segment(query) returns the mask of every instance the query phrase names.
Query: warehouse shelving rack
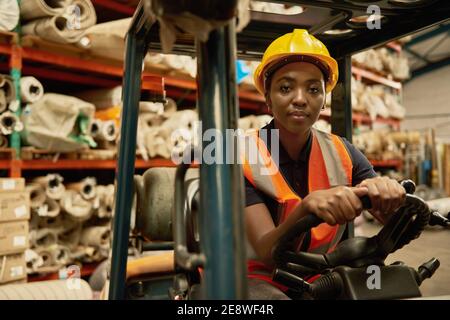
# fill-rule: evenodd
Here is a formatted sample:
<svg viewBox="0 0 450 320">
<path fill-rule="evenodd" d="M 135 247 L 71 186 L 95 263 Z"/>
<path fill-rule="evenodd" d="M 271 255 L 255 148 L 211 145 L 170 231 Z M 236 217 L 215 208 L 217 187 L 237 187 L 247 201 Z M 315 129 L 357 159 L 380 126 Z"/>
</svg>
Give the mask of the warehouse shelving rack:
<svg viewBox="0 0 450 320">
<path fill-rule="evenodd" d="M 10 58 L 8 63 L 0 63 L 0 70 L 4 72 L 14 67 L 25 75 L 31 75 L 44 79 L 54 80 L 83 85 L 95 83 L 99 87 L 109 87 L 120 85 L 123 72 L 123 67 L 120 62 L 90 56 L 81 49 L 65 45 L 55 45 L 66 50 L 66 52 L 49 51 L 44 48 L 32 48 L 33 39 L 28 38 L 27 46 L 19 45 L 18 34 L 14 32 L 0 32 L 0 53 Z M 20 160 L 20 147 L 16 145 L 15 157 L 0 160 L 0 169 L 7 170 L 10 177 L 21 177 L 23 171 L 34 170 L 55 170 L 88 169 L 115 170 L 116 160 L 67 160 L 63 159 L 55 161 L 45 160 Z M 195 101 L 197 86 L 195 80 L 181 77 L 145 72 L 143 87 L 157 91 L 165 90 L 167 95 L 171 97 L 178 97 L 182 95 L 185 100 Z M 239 90 L 240 110 L 248 110 L 256 114 L 263 114 L 268 112 L 264 97 L 254 90 Z M 401 89 L 401 83 L 386 78 L 364 69 L 353 67 L 351 72 L 356 76 L 366 78 L 371 81 L 389 86 L 395 89 Z M 143 169 L 158 166 L 170 167 L 175 165 L 168 159 L 153 159 L 146 161 L 138 158 L 135 166 L 139 169 Z M 356 125 L 361 124 L 371 125 L 373 122 L 368 115 L 353 112 L 353 121 Z M 377 167 L 400 167 L 399 161 L 373 161 L 373 165 Z M 378 117 L 376 122 L 388 124 L 395 128 L 399 128 L 400 120 Z M 326 111 L 320 116 L 328 121 L 331 117 L 331 112 Z M 112 9 L 118 9 L 112 5 Z"/>
</svg>

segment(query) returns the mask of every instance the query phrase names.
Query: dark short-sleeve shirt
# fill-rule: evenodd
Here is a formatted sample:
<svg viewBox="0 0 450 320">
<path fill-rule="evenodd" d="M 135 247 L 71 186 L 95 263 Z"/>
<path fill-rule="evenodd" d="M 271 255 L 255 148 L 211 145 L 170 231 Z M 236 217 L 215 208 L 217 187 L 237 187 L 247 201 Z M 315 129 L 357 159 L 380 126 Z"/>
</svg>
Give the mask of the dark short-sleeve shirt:
<svg viewBox="0 0 450 320">
<path fill-rule="evenodd" d="M 293 160 L 284 148 L 280 142 L 279 147 L 279 169 L 281 173 L 294 192 L 302 198 L 306 197 L 309 193 L 308 186 L 308 166 L 312 143 L 311 134 L 301 152 L 297 161 Z M 351 158 L 353 166 L 352 173 L 352 185 L 354 186 L 368 178 L 376 177 L 373 167 L 364 155 L 347 140 L 345 138 L 341 138 Z M 245 181 L 246 207 L 260 203 L 265 203 L 275 223 L 277 220 L 278 203 L 273 199 L 256 188 L 246 179 Z M 265 138 L 271 136 L 269 130 L 275 129 L 273 120 L 262 129 L 268 130 L 266 136 L 262 135 L 261 138 L 265 143 L 269 151 L 271 151 L 271 146 L 270 139 Z"/>
</svg>

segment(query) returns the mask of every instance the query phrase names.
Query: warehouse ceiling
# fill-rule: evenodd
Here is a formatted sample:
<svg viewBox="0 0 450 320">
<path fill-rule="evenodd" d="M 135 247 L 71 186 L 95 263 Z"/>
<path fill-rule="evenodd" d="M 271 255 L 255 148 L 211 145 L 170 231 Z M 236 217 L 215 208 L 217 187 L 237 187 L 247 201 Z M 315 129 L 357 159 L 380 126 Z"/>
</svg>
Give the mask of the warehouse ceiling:
<svg viewBox="0 0 450 320">
<path fill-rule="evenodd" d="M 407 42 L 403 46 L 403 52 L 408 58 L 412 76 L 413 78 L 442 67 L 448 66 L 450 63 L 450 22 L 446 22 L 412 35 L 411 40 Z"/>
<path fill-rule="evenodd" d="M 311 1 L 293 0 L 275 1 L 251 1 L 251 23 L 237 36 L 238 48 L 238 55 L 242 58 L 259 59 L 267 46 L 273 39 L 296 28 L 305 28 L 324 42 L 330 49 L 332 55 L 339 57 L 348 54 L 353 54 L 402 37 L 413 32 L 412 40 L 404 45 L 404 53 L 410 61 L 411 70 L 414 77 L 446 65 L 450 62 L 450 0 L 380 0 L 376 1 L 360 0 L 315 0 Z M 117 5 L 127 6 L 129 10 L 122 10 L 121 16 L 115 18 L 122 18 L 129 15 L 137 5 L 138 0 L 91 0 L 97 9 L 99 21 L 109 20 L 111 14 L 118 14 Z M 174 53 L 195 55 L 195 50 L 192 37 L 185 34 L 179 34 L 175 48 Z M 368 16 L 379 17 L 382 27 L 378 30 L 369 30 L 366 21 Z M 160 51 L 159 34 L 155 31 L 151 37 L 150 50 Z M 280 15 L 279 7 L 285 5 L 291 8 L 289 15 Z M 201 11 L 201 4 L 210 3 L 214 0 L 202 0 L 198 2 Z M 380 8 L 379 16 L 374 12 L 373 8 Z M 174 1 L 182 4 L 190 1 Z"/>
</svg>

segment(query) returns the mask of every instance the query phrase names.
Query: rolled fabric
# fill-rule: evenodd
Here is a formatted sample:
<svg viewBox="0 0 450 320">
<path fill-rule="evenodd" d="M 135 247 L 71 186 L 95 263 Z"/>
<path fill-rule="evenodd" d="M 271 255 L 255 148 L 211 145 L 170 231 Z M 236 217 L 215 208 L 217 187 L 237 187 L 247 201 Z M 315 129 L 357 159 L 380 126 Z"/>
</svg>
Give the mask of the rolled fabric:
<svg viewBox="0 0 450 320">
<path fill-rule="evenodd" d="M 33 230 L 29 232 L 31 246 L 35 248 L 48 247 L 52 245 L 56 245 L 57 243 L 57 239 L 58 239 L 56 231 L 52 229 L 48 228 L 42 228 L 44 229 Z"/>
<path fill-rule="evenodd" d="M 55 16 L 56 15 L 63 14 L 66 9 L 73 0 L 20 0 L 20 15 L 23 20 L 30 20 L 43 17 Z"/>
<path fill-rule="evenodd" d="M 59 243 L 66 246 L 71 249 L 75 248 L 78 246 L 80 239 L 82 230 L 82 226 L 81 223 L 76 222 L 72 222 L 69 218 L 68 221 L 63 222 L 63 226 L 62 230 L 58 235 L 58 243 Z"/>
<path fill-rule="evenodd" d="M 115 141 L 118 135 L 118 132 L 115 121 L 111 120 L 107 120 L 109 121 L 104 121 L 103 124 L 101 132 L 101 138 L 106 141 Z"/>
<path fill-rule="evenodd" d="M 38 228 L 49 228 L 55 231 L 58 235 L 63 229 L 63 220 L 62 215 L 58 215 L 55 217 L 39 217 L 38 224 Z"/>
<path fill-rule="evenodd" d="M 12 101 L 16 99 L 16 93 L 14 84 L 13 79 L 9 76 L 0 74 L 0 90 L 3 90 L 6 102 L 6 103 L 10 103 Z"/>
<path fill-rule="evenodd" d="M 83 221 L 87 220 L 91 217 L 92 213 L 92 203 L 83 199 L 81 195 L 77 192 L 73 190 L 66 190 L 66 191 L 60 201 L 61 205 L 64 211 L 72 218 L 77 221 Z"/>
<path fill-rule="evenodd" d="M 110 241 L 110 227 L 106 226 L 94 226 L 92 227 L 88 227 L 84 229 L 83 230 L 81 235 L 80 242 L 82 245 L 98 247 L 104 245 L 108 245 Z"/>
<path fill-rule="evenodd" d="M 48 248 L 44 247 L 38 247 L 34 249 L 36 252 L 42 260 L 43 262 L 42 266 L 40 268 L 55 266 L 55 261 L 53 260 L 53 256 L 51 252 Z"/>
<path fill-rule="evenodd" d="M 10 31 L 14 29 L 17 25 L 19 20 L 20 13 L 19 6 L 17 0 L 4 0 L 0 1 L 0 30 Z"/>
<path fill-rule="evenodd" d="M 70 250 L 68 247 L 61 245 L 56 245 L 49 248 L 49 250 L 52 254 L 52 258 L 55 264 L 60 266 L 64 266 L 71 262 L 72 260 L 70 256 Z"/>
<path fill-rule="evenodd" d="M 44 89 L 41 83 L 35 77 L 31 76 L 26 76 L 28 77 L 22 77 L 20 81 L 20 85 L 21 97 L 22 101 L 26 103 L 32 103 L 37 101 L 42 98 L 42 97 L 44 93 Z"/>
<path fill-rule="evenodd" d="M 27 274 L 33 273 L 37 271 L 38 269 L 44 265 L 44 262 L 41 256 L 34 250 L 30 249 L 26 249 L 25 252 L 25 260 L 27 268 Z"/>
<path fill-rule="evenodd" d="M 104 109 L 120 105 L 122 101 L 122 86 L 117 86 L 113 88 L 89 90 L 76 93 L 73 95 L 83 100 L 91 103 L 95 105 L 96 109 Z"/>
<path fill-rule="evenodd" d="M 87 177 L 77 183 L 72 183 L 67 185 L 67 189 L 72 190 L 78 191 L 85 200 L 91 200 L 95 198 L 96 196 L 96 190 L 97 182 L 95 177 Z"/>
<path fill-rule="evenodd" d="M 90 122 L 89 132 L 92 137 L 95 138 L 99 135 L 101 130 L 102 124 L 102 120 L 97 119 L 93 119 L 91 123 Z"/>
<path fill-rule="evenodd" d="M 5 95 L 5 91 L 2 89 L 0 89 L 0 113 L 6 111 L 8 107 L 8 103 L 7 103 Z"/>
<path fill-rule="evenodd" d="M 40 206 L 35 209 L 35 212 L 41 217 L 53 217 L 53 218 L 59 215 L 61 210 L 60 205 L 56 200 L 51 198 L 46 195 L 46 197 L 44 203 Z"/>
<path fill-rule="evenodd" d="M 70 4 L 64 7 L 62 11 L 58 9 L 60 12 L 35 19 L 22 26 L 22 30 L 23 34 L 36 35 L 44 39 L 61 43 L 77 43 L 84 37 L 84 33 L 86 29 L 96 24 L 96 15 L 95 10 L 90 0 L 72 0 Z"/>
<path fill-rule="evenodd" d="M 72 0 L 72 3 L 66 8 L 65 12 L 70 15 L 74 15 L 76 19 L 75 22 L 78 24 L 74 27 L 76 28 L 78 27 L 84 30 L 96 24 L 97 20 L 96 12 L 94 6 L 90 0 Z"/>
<path fill-rule="evenodd" d="M 30 206 L 32 209 L 36 209 L 44 204 L 44 203 L 46 199 L 46 195 L 44 187 L 40 184 L 36 183 L 29 183 L 31 184 L 27 184 L 25 189 L 30 195 Z"/>
<path fill-rule="evenodd" d="M 65 187 L 62 183 L 64 179 L 61 175 L 57 174 L 49 174 L 46 176 L 38 177 L 33 180 L 34 183 L 37 183 L 41 185 L 45 188 L 47 196 L 52 199 L 57 200 L 61 199 L 65 191 Z"/>
<path fill-rule="evenodd" d="M 113 212 L 114 198 L 114 185 L 110 184 L 111 185 L 103 186 L 97 186 L 97 194 L 100 202 L 99 207 L 97 211 L 97 216 L 100 218 L 108 218 L 112 217 Z"/>
<path fill-rule="evenodd" d="M 82 279 L 78 278 L 76 279 L 56 280 L 44 281 L 40 281 L 21 284 L 12 284 L 0 286 L 0 300 L 93 300 L 93 293 L 88 283 Z"/>
<path fill-rule="evenodd" d="M 7 148 L 9 143 L 8 138 L 6 136 L 2 135 L 0 135 L 0 148 Z"/>
<path fill-rule="evenodd" d="M 72 38 L 67 37 L 67 29 L 68 21 L 67 17 L 61 15 L 33 20 L 22 26 L 22 33 L 25 35 L 33 35 L 41 37 L 43 39 L 55 42 L 62 43 L 68 43 L 77 42 L 82 37 L 82 33 L 79 31 L 79 38 L 74 38 L 74 34 L 72 34 Z"/>
</svg>

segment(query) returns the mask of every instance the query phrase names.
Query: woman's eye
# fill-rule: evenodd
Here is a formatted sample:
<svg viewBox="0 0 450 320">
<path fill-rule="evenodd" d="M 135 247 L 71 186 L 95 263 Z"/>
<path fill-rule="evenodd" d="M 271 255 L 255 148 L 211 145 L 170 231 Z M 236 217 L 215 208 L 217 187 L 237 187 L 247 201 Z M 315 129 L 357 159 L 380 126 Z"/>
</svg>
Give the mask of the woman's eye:
<svg viewBox="0 0 450 320">
<path fill-rule="evenodd" d="M 316 87 L 312 87 L 308 90 L 310 90 L 310 93 L 316 94 L 320 92 L 319 90 L 320 89 Z"/>
<path fill-rule="evenodd" d="M 283 93 L 288 93 L 290 91 L 290 87 L 287 85 L 284 85 L 280 86 L 280 91 Z"/>
</svg>

